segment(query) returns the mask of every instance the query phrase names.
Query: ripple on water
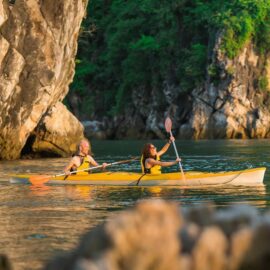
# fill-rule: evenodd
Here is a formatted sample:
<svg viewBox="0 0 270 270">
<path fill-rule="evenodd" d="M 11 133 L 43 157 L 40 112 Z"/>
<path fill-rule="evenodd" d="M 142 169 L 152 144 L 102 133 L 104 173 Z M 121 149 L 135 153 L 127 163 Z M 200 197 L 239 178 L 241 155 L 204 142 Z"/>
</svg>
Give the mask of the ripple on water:
<svg viewBox="0 0 270 270">
<path fill-rule="evenodd" d="M 221 187 L 196 187 L 192 188 L 160 187 L 104 187 L 82 186 L 54 186 L 34 187 L 30 185 L 17 185 L 8 183 L 8 174 L 17 173 L 57 174 L 62 172 L 69 159 L 42 159 L 34 160 L 1 161 L 0 166 L 0 235 L 2 246 L 1 252 L 7 254 L 14 263 L 14 269 L 36 269 L 40 269 L 42 264 L 50 257 L 57 252 L 70 249 L 75 246 L 81 234 L 87 230 L 109 219 L 121 211 L 135 205 L 138 201 L 148 199 L 162 199 L 176 202 L 183 207 L 213 202 L 220 207 L 227 207 L 233 204 L 250 204 L 263 211 L 269 209 L 270 194 L 268 184 L 270 180 L 270 173 L 267 169 L 265 180 L 266 186 L 240 187 L 233 186 Z M 252 141 L 239 141 L 177 141 L 178 150 L 181 157 L 184 170 L 215 171 L 242 170 L 241 169 L 264 166 L 270 169 L 270 147 L 269 141 L 262 140 Z M 132 156 L 139 156 L 144 142 L 136 141 L 91 141 L 97 162 L 109 162 L 127 159 Z M 109 170 L 140 171 L 140 162 L 136 161 L 131 163 L 113 167 Z M 165 156 L 163 160 L 175 160 L 175 155 L 172 147 Z M 164 141 L 153 141 L 159 148 L 163 145 Z M 165 170 L 177 170 L 174 167 Z"/>
</svg>

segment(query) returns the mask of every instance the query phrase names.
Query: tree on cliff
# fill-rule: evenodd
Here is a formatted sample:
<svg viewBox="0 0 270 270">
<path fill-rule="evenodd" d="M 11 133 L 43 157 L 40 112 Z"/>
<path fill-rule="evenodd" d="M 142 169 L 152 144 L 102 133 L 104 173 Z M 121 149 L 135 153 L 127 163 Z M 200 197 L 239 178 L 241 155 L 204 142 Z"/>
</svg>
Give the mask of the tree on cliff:
<svg viewBox="0 0 270 270">
<path fill-rule="evenodd" d="M 231 58 L 236 56 L 248 40 L 253 40 L 262 54 L 270 49 L 270 1 L 240 0 L 233 1 L 227 0 L 193 0 L 189 1 L 183 0 L 158 1 L 152 0 L 114 0 L 102 2 L 93 0 L 88 7 L 88 15 L 85 21 L 81 32 L 75 78 L 69 94 L 81 97 L 81 105 L 80 114 L 81 118 L 87 118 L 91 115 L 99 116 L 119 114 L 127 104 L 132 104 L 131 98 L 133 91 L 143 91 L 137 89 L 144 89 L 142 94 L 148 96 L 155 95 L 158 99 L 159 106 L 162 106 L 164 84 L 169 84 L 175 86 L 180 95 L 187 93 L 204 83 L 207 72 L 215 80 L 219 71 L 216 67 L 209 64 L 209 53 L 212 49 L 215 36 L 218 31 L 223 31 L 222 50 Z"/>
</svg>

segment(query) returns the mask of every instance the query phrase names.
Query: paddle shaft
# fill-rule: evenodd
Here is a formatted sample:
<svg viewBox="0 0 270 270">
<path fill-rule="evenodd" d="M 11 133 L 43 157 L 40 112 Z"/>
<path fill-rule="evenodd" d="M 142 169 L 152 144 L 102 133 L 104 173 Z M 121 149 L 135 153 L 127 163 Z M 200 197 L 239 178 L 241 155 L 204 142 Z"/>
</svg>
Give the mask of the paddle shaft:
<svg viewBox="0 0 270 270">
<path fill-rule="evenodd" d="M 182 166 L 180 160 L 179 163 L 179 167 L 181 171 L 182 177 L 184 180 L 185 178 Z M 175 152 L 177 158 L 179 159 L 179 157 L 177 149 L 174 141 L 172 141 Z M 172 131 L 171 133 L 171 129 L 169 132 L 171 137 L 173 136 Z"/>
<path fill-rule="evenodd" d="M 70 174 L 75 174 L 79 172 L 89 171 L 95 169 L 101 168 L 103 166 L 101 165 L 97 165 L 99 166 L 90 167 L 85 169 L 73 171 L 70 172 Z M 52 177 L 53 177 L 66 176 L 64 175 L 68 176 L 66 173 L 62 173 L 62 174 L 53 175 Z M 109 163 L 109 164 L 106 165 L 108 166 L 114 165 L 113 163 Z"/>
<path fill-rule="evenodd" d="M 97 165 L 99 166 L 90 167 L 85 169 L 73 171 L 70 172 L 70 174 L 74 174 L 80 172 L 89 171 L 95 169 L 101 168 L 104 166 L 102 165 Z M 130 162 L 137 159 L 138 158 L 133 158 L 133 159 L 121 161 L 109 163 L 106 166 L 106 167 L 115 165 L 120 164 L 122 164 Z M 53 177 L 63 176 L 67 174 L 63 173 L 62 174 L 56 175 Z"/>
<path fill-rule="evenodd" d="M 72 171 L 69 175 L 65 173 L 63 173 L 55 175 L 50 175 L 52 176 L 47 175 L 35 176 L 29 177 L 29 181 L 33 184 L 43 184 L 47 182 L 51 178 L 53 178 L 61 176 L 67 176 L 67 178 L 70 174 L 74 174 L 80 172 L 87 171 L 95 169 L 102 168 L 103 166 L 104 165 L 100 165 L 96 166 L 80 170 Z M 116 162 L 108 163 L 106 167 L 114 165 L 127 163 L 137 159 L 139 158 L 133 158 L 129 160 L 125 160 Z"/>
</svg>

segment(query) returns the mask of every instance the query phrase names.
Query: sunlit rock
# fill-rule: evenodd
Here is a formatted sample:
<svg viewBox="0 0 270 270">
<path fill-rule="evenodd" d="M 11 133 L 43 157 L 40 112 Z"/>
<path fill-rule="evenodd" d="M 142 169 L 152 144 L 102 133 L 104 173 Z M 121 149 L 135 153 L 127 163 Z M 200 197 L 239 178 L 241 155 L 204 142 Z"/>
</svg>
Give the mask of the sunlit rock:
<svg viewBox="0 0 270 270">
<path fill-rule="evenodd" d="M 151 269 L 159 270 L 172 269 L 180 269 L 181 264 L 179 255 L 181 248 L 178 238 L 178 234 L 182 224 L 182 220 L 176 205 L 172 204 L 167 204 L 161 201 L 149 201 L 140 203 L 135 210 L 122 213 L 103 226 L 99 226 L 95 229 L 85 235 L 78 248 L 74 251 L 70 257 L 73 261 L 69 265 L 70 269 L 109 269 L 113 270 L 122 269 L 136 270 Z M 49 264 L 46 269 L 49 270 L 57 269 L 59 270 L 68 268 L 55 268 L 61 265 L 58 258 Z"/>
<path fill-rule="evenodd" d="M 187 270 L 241 270 L 254 269 L 264 270 L 269 268 L 270 249 L 269 245 L 270 231 L 270 223 L 269 214 L 261 215 L 254 207 L 238 206 L 233 206 L 227 209 L 217 209 L 211 204 L 198 207 L 179 208 L 176 204 L 158 200 L 141 201 L 134 209 L 119 213 L 105 223 L 99 225 L 84 235 L 76 249 L 52 260 L 44 269 L 49 270 L 147 270 L 153 269 L 158 270 L 176 269 Z"/>
<path fill-rule="evenodd" d="M 218 82 L 213 83 L 210 74 L 207 75 L 206 82 L 203 89 L 194 89 L 192 92 L 193 99 L 192 110 L 189 116 L 188 122 L 183 124 L 186 130 L 184 134 L 183 128 L 179 128 L 179 137 L 186 137 L 185 134 L 192 134 L 191 137 L 196 139 L 227 138 L 231 139 L 235 138 L 239 139 L 256 138 L 268 138 L 270 135 L 270 114 L 268 105 L 269 101 L 268 95 L 259 89 L 259 86 L 255 83 L 258 79 L 259 74 L 265 74 L 265 78 L 270 80 L 269 71 L 269 67 L 264 71 L 264 56 L 259 56 L 252 43 L 247 43 L 238 56 L 231 60 L 221 51 L 222 33 L 217 33 L 216 42 L 211 55 L 211 65 L 215 66 L 219 73 L 220 77 Z"/>
<path fill-rule="evenodd" d="M 42 120 L 35 131 L 36 135 L 32 146 L 33 152 L 38 153 L 53 153 L 57 155 L 62 156 L 70 155 L 75 152 L 78 144 L 83 137 L 83 127 L 81 123 L 72 115 L 62 103 L 59 102 L 54 105 Z"/>
<path fill-rule="evenodd" d="M 269 243 L 270 235 L 270 223 L 264 223 L 266 224 L 262 224 L 255 229 L 252 239 L 251 243 L 249 246 L 248 250 L 245 254 L 242 263 L 238 269 L 243 270 L 247 270 L 251 269 L 262 270 L 269 269 L 270 267 L 270 247 Z"/>
<path fill-rule="evenodd" d="M 42 121 L 51 110 L 58 108 L 57 103 L 62 101 L 68 91 L 68 87 L 73 78 L 74 72 L 74 61 L 77 50 L 77 40 L 81 22 L 85 12 L 87 0 L 72 1 L 70 0 L 50 1 L 19 0 L 21 1 L 1 1 L 0 6 L 0 109 L 0 159 L 12 159 L 19 158 L 22 150 L 29 141 L 28 137 L 38 135 L 40 140 L 41 135 L 37 134 L 37 130 L 41 130 L 40 125 L 44 126 Z M 70 136 L 60 145 L 55 145 L 54 149 L 49 145 L 48 152 L 56 150 L 56 154 L 64 155 L 69 153 L 75 138 L 83 136 L 82 129 L 75 129 L 80 125 L 74 117 L 71 122 L 65 121 Z M 54 133 L 53 138 L 60 132 L 56 123 L 56 131 L 51 124 L 49 133 Z M 35 144 L 35 148 L 40 146 L 42 151 L 48 146 L 44 144 Z M 63 140 L 60 138 L 52 141 L 56 144 Z M 59 115 L 64 111 L 59 110 Z M 74 130 L 70 126 L 74 124 Z M 59 116 L 57 122 L 61 121 Z M 64 148 L 63 143 L 67 144 Z"/>
<path fill-rule="evenodd" d="M 225 270 L 227 267 L 227 256 L 226 252 L 228 247 L 228 241 L 225 236 L 222 232 L 218 227 L 209 227 L 204 229 L 192 253 L 193 253 L 194 266 L 193 269 L 196 270 L 207 270 L 211 269 L 220 270 Z"/>
<path fill-rule="evenodd" d="M 231 247 L 230 258 L 228 268 L 231 270 L 237 270 L 243 262 L 244 258 L 246 255 L 246 253 L 252 244 L 253 230 L 250 228 L 245 228 L 235 232 L 231 237 Z"/>
</svg>

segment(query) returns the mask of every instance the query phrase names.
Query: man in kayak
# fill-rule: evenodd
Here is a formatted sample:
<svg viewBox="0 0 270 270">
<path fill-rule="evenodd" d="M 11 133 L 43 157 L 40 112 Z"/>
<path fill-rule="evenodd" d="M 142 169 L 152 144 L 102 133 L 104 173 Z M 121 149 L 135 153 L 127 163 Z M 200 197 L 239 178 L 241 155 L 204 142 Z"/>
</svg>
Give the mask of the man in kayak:
<svg viewBox="0 0 270 270">
<path fill-rule="evenodd" d="M 160 156 L 162 155 L 169 149 L 170 145 L 175 139 L 172 135 L 169 140 L 163 147 L 160 151 L 157 151 L 157 149 L 153 144 L 149 143 L 145 144 L 142 151 L 142 155 L 141 162 L 142 172 L 146 174 L 161 174 L 161 167 L 167 167 L 172 166 L 180 162 L 181 160 L 182 159 L 178 158 L 174 161 L 166 162 L 160 161 Z"/>
<path fill-rule="evenodd" d="M 71 160 L 64 170 L 65 174 L 68 175 L 73 171 L 85 170 L 78 173 L 81 175 L 90 173 L 91 170 L 87 170 L 87 169 L 92 167 L 90 166 L 97 166 L 99 165 L 94 159 L 91 155 L 92 155 L 89 141 L 85 139 L 83 139 L 79 144 L 77 153 L 73 156 Z M 102 169 L 104 169 L 107 165 L 107 163 L 103 163 L 102 165 Z"/>
</svg>

